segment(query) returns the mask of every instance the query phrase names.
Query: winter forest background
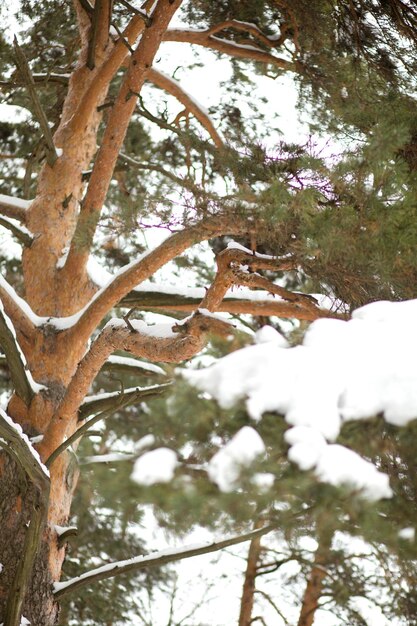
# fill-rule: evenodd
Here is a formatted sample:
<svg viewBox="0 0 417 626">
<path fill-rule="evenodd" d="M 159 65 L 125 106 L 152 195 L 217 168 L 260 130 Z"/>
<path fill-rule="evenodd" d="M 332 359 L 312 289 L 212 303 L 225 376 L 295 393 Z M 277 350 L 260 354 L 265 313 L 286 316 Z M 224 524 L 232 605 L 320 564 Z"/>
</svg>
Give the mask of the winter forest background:
<svg viewBox="0 0 417 626">
<path fill-rule="evenodd" d="M 417 624 L 416 540 L 417 294 L 417 118 L 416 114 L 417 10 L 412 0 L 56 0 L 22 0 L 1 5 L 0 48 L 0 299 L 0 624 L 130 626 L 251 626 L 411 626 Z"/>
</svg>

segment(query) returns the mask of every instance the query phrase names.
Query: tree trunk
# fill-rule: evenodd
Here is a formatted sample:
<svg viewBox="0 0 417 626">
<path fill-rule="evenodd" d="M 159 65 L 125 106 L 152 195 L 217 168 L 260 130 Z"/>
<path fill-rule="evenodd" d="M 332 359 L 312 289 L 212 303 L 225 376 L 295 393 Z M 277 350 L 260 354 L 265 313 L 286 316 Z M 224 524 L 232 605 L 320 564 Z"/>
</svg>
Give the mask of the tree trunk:
<svg viewBox="0 0 417 626">
<path fill-rule="evenodd" d="M 319 544 L 316 553 L 313 565 L 303 598 L 301 610 L 297 626 L 311 626 L 314 622 L 317 609 L 319 605 L 319 601 L 322 594 L 323 582 L 327 574 L 326 567 L 329 557 L 333 533 L 330 529 L 326 528 L 319 532 L 318 540 Z"/>
<path fill-rule="evenodd" d="M 252 614 L 254 602 L 255 586 L 255 582 L 258 563 L 261 551 L 261 537 L 257 537 L 251 541 L 248 553 L 246 570 L 240 607 L 240 612 L 238 626 L 250 626 L 252 619 Z M 254 529 L 262 527 L 262 522 L 260 520 L 254 525 Z"/>
</svg>

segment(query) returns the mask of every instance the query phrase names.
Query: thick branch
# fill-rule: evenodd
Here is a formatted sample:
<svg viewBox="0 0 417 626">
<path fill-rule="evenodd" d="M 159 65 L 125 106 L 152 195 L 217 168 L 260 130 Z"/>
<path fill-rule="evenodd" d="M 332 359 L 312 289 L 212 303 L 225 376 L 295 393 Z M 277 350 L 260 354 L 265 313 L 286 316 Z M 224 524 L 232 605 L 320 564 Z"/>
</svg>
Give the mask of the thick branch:
<svg viewBox="0 0 417 626">
<path fill-rule="evenodd" d="M 131 289 L 151 276 L 161 267 L 180 254 L 189 247 L 205 239 L 209 239 L 225 232 L 236 234 L 248 231 L 248 225 L 241 222 L 234 215 L 233 219 L 220 216 L 207 219 L 176 233 L 169 237 L 156 248 L 143 255 L 136 261 L 126 266 L 106 287 L 99 291 L 84 312 L 77 323 L 69 332 L 82 337 L 88 338 L 103 318 Z"/>
<path fill-rule="evenodd" d="M 216 308 L 216 312 L 224 312 L 236 315 L 246 314 L 265 317 L 274 316 L 287 319 L 295 319 L 311 321 L 327 317 L 341 319 L 346 319 L 348 315 L 317 307 L 304 307 L 300 301 L 294 303 L 275 298 L 263 291 L 253 291 L 254 299 L 234 296 L 226 296 Z M 195 311 L 197 307 L 201 306 L 201 301 L 204 296 L 204 290 L 201 288 L 201 298 L 178 294 L 171 294 L 164 292 L 161 287 L 161 291 L 141 289 L 132 291 L 119 302 L 119 306 L 130 308 L 139 306 L 141 310 L 170 313 L 179 312 L 189 313 Z"/>
<path fill-rule="evenodd" d="M 93 12 L 91 16 L 92 23 L 91 24 L 90 35 L 88 48 L 87 61 L 86 65 L 92 71 L 95 67 L 95 61 L 96 47 L 104 44 L 103 38 L 107 39 L 110 25 L 111 9 L 112 2 L 108 2 L 108 0 L 95 0 Z"/>
<path fill-rule="evenodd" d="M 298 626 L 312 626 L 323 590 L 323 582 L 327 575 L 326 566 L 329 559 L 333 534 L 332 530 L 326 527 L 324 530 L 319 528 L 318 547 L 315 556 L 314 562 L 307 584 L 304 594 L 298 624 Z"/>
<path fill-rule="evenodd" d="M 259 529 L 218 541 L 177 549 L 166 550 L 146 556 L 141 556 L 124 561 L 120 561 L 112 564 L 105 565 L 68 581 L 55 584 L 55 597 L 58 598 L 74 591 L 86 585 L 129 572 L 136 571 L 154 566 L 160 566 L 165 564 L 208 553 L 218 551 L 227 547 L 251 540 L 255 537 L 264 535 L 274 530 L 275 526 L 270 525 Z"/>
<path fill-rule="evenodd" d="M 67 436 L 71 436 L 77 425 L 77 411 L 91 384 L 103 364 L 111 353 L 117 350 L 124 350 L 136 356 L 159 362 L 168 362 L 177 363 L 189 359 L 202 349 L 205 344 L 207 333 L 224 330 L 225 323 L 220 320 L 214 319 L 197 313 L 186 322 L 175 328 L 166 324 L 162 330 L 158 327 L 149 327 L 141 321 L 137 323 L 138 329 L 131 330 L 123 320 L 112 320 L 104 329 L 80 363 L 63 399 L 51 421 L 38 448 L 42 458 L 48 458 Z"/>
<path fill-rule="evenodd" d="M 10 319 L 5 313 L 3 305 L 0 302 L 0 344 L 6 356 L 7 361 L 11 377 L 16 393 L 24 402 L 28 407 L 34 395 L 28 374 L 26 360 L 18 344 L 14 327 Z"/>
<path fill-rule="evenodd" d="M 252 614 L 254 602 L 255 584 L 258 563 L 261 552 L 261 537 L 257 536 L 251 540 L 249 548 L 243 588 L 240 606 L 240 612 L 238 626 L 251 626 L 252 622 Z M 259 519 L 255 525 L 255 529 L 263 525 Z"/>
<path fill-rule="evenodd" d="M 63 274 L 63 278 L 72 282 L 85 275 L 85 269 L 94 235 L 97 222 L 100 215 L 118 156 L 123 143 L 131 116 L 135 108 L 138 95 L 147 77 L 163 36 L 172 17 L 180 5 L 182 0 L 173 0 L 167 4 L 165 0 L 159 0 L 152 15 L 152 22 L 144 31 L 137 48 L 132 56 L 129 66 L 118 96 L 110 114 L 101 145 L 97 155 L 80 215 Z"/>
<path fill-rule="evenodd" d="M 165 34 L 164 41 L 181 42 L 199 45 L 235 57 L 273 65 L 279 68 L 292 71 L 295 71 L 296 65 L 291 62 L 273 55 L 258 48 L 256 44 L 252 45 L 241 44 L 214 36 L 210 34 L 210 30 L 202 31 L 198 31 L 175 29 L 170 29 Z"/>
<path fill-rule="evenodd" d="M 179 83 L 170 77 L 152 68 L 148 75 L 148 80 L 158 87 L 166 91 L 175 97 L 186 109 L 188 111 L 193 114 L 196 118 L 207 131 L 212 139 L 215 145 L 220 148 L 224 145 L 222 140 L 207 112 L 189 95 L 183 90 Z"/>
</svg>

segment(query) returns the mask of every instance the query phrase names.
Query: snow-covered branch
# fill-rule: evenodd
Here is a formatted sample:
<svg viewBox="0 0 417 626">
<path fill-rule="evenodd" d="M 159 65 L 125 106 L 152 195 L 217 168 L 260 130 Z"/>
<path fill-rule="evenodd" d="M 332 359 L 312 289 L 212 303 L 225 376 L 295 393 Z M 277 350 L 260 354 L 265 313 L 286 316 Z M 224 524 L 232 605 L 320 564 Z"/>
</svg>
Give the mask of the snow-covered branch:
<svg viewBox="0 0 417 626">
<path fill-rule="evenodd" d="M 17 341 L 15 329 L 10 319 L 5 312 L 2 304 L 0 301 L 0 344 L 6 356 L 9 370 L 14 387 L 17 394 L 28 407 L 35 393 L 35 387 L 29 371 L 27 367 L 26 360 Z"/>
<path fill-rule="evenodd" d="M 146 363 L 130 357 L 127 357 L 112 355 L 107 360 L 102 367 L 102 371 L 113 371 L 122 372 L 135 375 L 158 376 L 166 376 L 166 372 L 160 367 L 151 363 Z"/>
<path fill-rule="evenodd" d="M 304 339 L 303 345 L 291 348 L 283 344 L 282 336 L 272 331 L 255 345 L 233 352 L 205 370 L 183 372 L 183 376 L 193 385 L 216 399 L 223 408 L 229 408 L 244 400 L 249 416 L 257 422 L 266 411 L 284 415 L 291 428 L 284 435 L 289 448 L 288 457 L 303 470 L 312 470 L 321 482 L 348 486 L 370 500 L 392 497 L 392 492 L 387 475 L 378 470 L 376 466 L 352 450 L 334 442 L 339 435 L 343 422 L 383 415 L 387 422 L 398 426 L 405 425 L 417 416 L 416 373 L 414 365 L 417 339 L 413 324 L 417 310 L 417 300 L 406 302 L 375 302 L 354 311 L 351 320 L 318 320 L 311 325 Z"/>
<path fill-rule="evenodd" d="M 123 406 L 128 406 L 141 401 L 146 398 L 150 398 L 164 393 L 170 387 L 172 383 L 169 382 L 164 384 L 148 386 L 149 387 L 136 387 L 125 389 L 122 393 L 118 391 L 114 392 L 104 393 L 92 396 L 86 397 L 84 401 L 81 405 L 78 412 L 79 420 L 84 420 L 89 416 L 99 411 L 111 409 L 118 410 L 120 403 L 120 399 L 123 398 Z"/>
<path fill-rule="evenodd" d="M 32 244 L 33 240 L 33 236 L 31 234 L 26 228 L 21 226 L 11 219 L 7 217 L 0 217 L 0 225 L 10 230 L 13 235 L 24 245 L 28 247 Z"/>
<path fill-rule="evenodd" d="M 31 482 L 43 490 L 44 490 L 49 482 L 49 474 L 45 466 L 41 463 L 39 455 L 30 442 L 28 438 L 24 433 L 20 425 L 16 423 L 0 408 L 0 445 L 6 444 L 6 451 L 12 455 L 14 459 L 23 470 Z"/>
<path fill-rule="evenodd" d="M 231 56 L 273 65 L 282 69 L 295 71 L 295 64 L 287 60 L 264 51 L 253 42 L 253 44 L 241 44 L 236 42 L 211 35 L 210 30 L 169 29 L 165 34 L 164 41 L 181 42 L 199 45 Z"/>
<path fill-rule="evenodd" d="M 8 316 L 12 321 L 14 327 L 18 335 L 22 333 L 28 338 L 33 336 L 36 326 L 42 324 L 42 319 L 35 314 L 25 300 L 18 295 L 13 288 L 0 273 L 0 299 Z"/>
<path fill-rule="evenodd" d="M 244 314 L 263 316 L 274 316 L 282 318 L 312 321 L 322 317 L 332 317 L 345 320 L 346 316 L 343 312 L 334 311 L 329 308 L 331 304 L 330 299 L 319 296 L 319 306 L 308 308 L 301 306 L 296 302 L 289 302 L 275 296 L 269 292 L 261 290 L 256 291 L 241 287 L 233 287 L 226 294 L 224 298 L 217 307 L 216 311 L 237 315 Z M 175 287 L 160 285 L 152 283 L 144 285 L 131 291 L 118 304 L 129 308 L 138 307 L 142 310 L 171 312 L 193 312 L 199 307 L 206 293 L 205 288 L 185 288 L 181 286 Z"/>
<path fill-rule="evenodd" d="M 20 222 L 24 223 L 26 219 L 26 215 L 27 211 L 30 207 L 31 201 L 24 200 L 18 199 L 8 195 L 0 194 L 0 213 L 10 218 L 19 220 Z"/>
<path fill-rule="evenodd" d="M 55 597 L 58 598 L 68 594 L 84 586 L 122 574 L 152 567 L 159 566 L 196 556 L 218 551 L 231 546 L 251 540 L 256 537 L 264 535 L 276 529 L 275 525 L 268 525 L 256 530 L 215 541 L 194 545 L 187 546 L 179 549 L 169 549 L 146 556 L 141 556 L 126 560 L 108 564 L 85 573 L 80 576 L 64 582 L 59 582 L 54 585 L 55 593 Z"/>
<path fill-rule="evenodd" d="M 105 408 L 87 421 L 81 425 L 52 452 L 46 461 L 46 465 L 50 467 L 57 457 L 81 437 L 88 433 L 92 426 L 98 422 L 112 416 L 117 411 L 130 405 L 134 402 L 145 397 L 148 398 L 163 393 L 169 385 L 167 384 L 162 386 L 156 386 L 142 389 L 138 388 L 131 390 L 127 390 L 123 393 L 111 394 L 101 394 L 108 397 L 90 401 L 93 406 L 84 405 L 85 411 L 84 415 L 79 416 L 80 420 L 84 420 L 94 412 L 98 411 L 102 408 Z"/>
<path fill-rule="evenodd" d="M 174 79 L 152 67 L 148 75 L 148 80 L 156 86 L 166 91 L 175 97 L 185 107 L 186 111 L 192 113 L 201 124 L 207 130 L 215 145 L 220 148 L 224 146 L 223 141 L 213 123 L 207 110 L 183 89 L 183 87 Z"/>
<path fill-rule="evenodd" d="M 79 337 L 89 338 L 91 334 L 108 312 L 125 296 L 130 292 L 132 288 L 146 280 L 165 264 L 179 255 L 194 244 L 219 235 L 225 232 L 239 234 L 248 230 L 248 224 L 243 220 L 239 220 L 235 215 L 230 217 L 222 216 L 211 217 L 171 235 L 157 247 L 145 253 L 121 269 L 108 284 L 95 294 L 89 305 L 85 307 L 77 322 L 70 331 Z"/>
<path fill-rule="evenodd" d="M 47 458 L 78 428 L 77 412 L 93 380 L 111 353 L 117 350 L 124 350 L 136 356 L 159 362 L 167 362 L 178 363 L 192 357 L 204 347 L 208 333 L 224 331 L 226 326 L 230 333 L 230 326 L 222 321 L 198 312 L 190 318 L 174 326 L 167 324 L 148 326 L 143 322 L 132 319 L 128 327 L 123 319 L 112 319 L 104 328 L 80 363 L 68 387 L 65 395 L 54 415 L 38 448 L 42 458 Z"/>
</svg>

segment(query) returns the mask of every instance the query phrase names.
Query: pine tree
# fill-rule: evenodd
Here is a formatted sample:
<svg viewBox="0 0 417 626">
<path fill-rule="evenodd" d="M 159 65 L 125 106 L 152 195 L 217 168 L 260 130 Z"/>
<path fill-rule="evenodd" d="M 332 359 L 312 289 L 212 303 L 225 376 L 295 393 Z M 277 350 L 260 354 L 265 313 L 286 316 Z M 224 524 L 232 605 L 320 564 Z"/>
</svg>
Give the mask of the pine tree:
<svg viewBox="0 0 417 626">
<path fill-rule="evenodd" d="M 262 433 L 271 450 L 267 466 L 257 469 L 280 476 L 280 486 L 273 495 L 255 487 L 250 473 L 241 477 L 248 500 L 237 493 L 223 494 L 197 470 L 213 451 L 215 440 L 225 441 L 249 420 L 243 408 L 224 414 L 181 384 L 167 385 L 164 374 L 156 374 L 156 384 L 137 362 L 109 358 L 115 352 L 160 364 L 179 364 L 202 352 L 210 337 L 213 355 L 234 349 L 246 339 L 238 331 L 230 342 L 231 326 L 210 314 L 219 311 L 251 315 L 251 329 L 273 316 L 309 321 L 322 317 L 345 318 L 352 307 L 381 298 L 400 299 L 415 296 L 416 125 L 412 75 L 416 68 L 417 12 L 411 2 L 271 0 L 246 2 L 159 0 L 136 6 L 129 2 L 45 0 L 39 3 L 22 0 L 20 11 L 27 29 L 11 44 L 3 33 L 0 41 L 2 84 L 8 102 L 30 110 L 28 123 L 1 123 L 2 226 L 9 229 L 22 248 L 22 263 L 5 258 L 1 283 L 0 341 L 9 370 L 4 382 L 13 393 L 0 418 L 1 457 L 0 476 L 0 621 L 6 626 L 17 626 L 23 614 L 34 626 L 57 624 L 59 598 L 93 581 L 116 576 L 109 571 L 53 589 L 60 578 L 67 546 L 61 527 L 67 527 L 74 496 L 74 514 L 82 530 L 94 523 L 94 537 L 82 532 L 73 550 L 88 568 L 92 554 L 116 523 L 121 544 L 109 557 L 119 559 L 142 544 L 126 532 L 127 519 L 140 520 L 139 510 L 116 505 L 117 482 L 93 493 L 94 505 L 113 497 L 113 514 L 81 521 L 89 488 L 77 459 L 108 450 L 124 429 L 130 440 L 154 433 L 157 444 L 183 450 L 192 441 L 192 452 L 182 454 L 183 477 L 150 490 L 129 484 L 130 465 L 123 462 L 119 481 L 142 502 L 153 502 L 163 523 L 180 531 L 195 523 L 240 530 L 229 543 L 252 539 L 278 525 L 297 536 L 301 528 L 293 521 L 311 502 L 315 514 L 302 516 L 301 527 L 321 535 L 320 512 L 337 496 L 339 520 L 356 518 L 378 538 L 381 521 L 375 508 L 356 511 L 356 501 L 298 474 L 286 460 L 285 447 L 278 445 L 276 420 L 263 420 Z M 300 103 L 318 130 L 343 146 L 337 158 L 324 157 L 311 142 L 295 146 L 281 141 L 271 150 L 257 102 L 245 116 L 245 94 L 256 74 L 280 75 L 293 72 L 300 86 Z M 159 70 L 158 56 L 166 41 L 193 45 L 231 59 L 232 73 L 226 87 L 227 101 L 210 115 L 175 79 Z M 173 260 L 179 285 L 191 269 L 200 291 L 169 290 L 145 281 Z M 66 620 L 100 623 L 86 600 L 66 606 Z M 170 234 L 156 249 L 144 250 L 142 234 L 150 224 L 159 224 Z M 217 269 L 186 250 L 206 240 L 217 253 Z M 185 107 L 172 121 L 169 107 L 153 105 L 161 89 Z M 101 288 L 90 269 L 92 257 L 113 272 L 113 279 Z M 180 321 L 153 328 L 145 324 L 146 311 L 175 315 Z M 113 598 L 114 620 L 128 619 L 116 584 L 103 591 Z M 98 420 L 108 420 L 101 444 L 81 440 Z M 319 290 L 342 302 L 342 309 L 321 307 L 313 295 Z M 137 372 L 128 385 L 104 374 L 113 368 Z M 401 484 L 397 456 L 390 449 L 382 459 Z M 158 566 L 190 554 L 182 553 L 152 558 L 148 565 Z M 248 534 L 241 530 L 266 512 L 267 524 Z M 290 492 L 291 511 L 278 513 L 272 503 L 286 500 Z M 91 387 L 113 390 L 111 396 L 88 398 Z M 239 299 L 228 291 L 233 287 L 248 287 Z M 181 18 L 184 27 L 168 27 L 173 16 Z M 117 572 L 141 571 L 139 561 Z M 154 88 L 152 99 L 145 99 L 145 82 Z M 153 397 L 152 405 L 126 410 Z M 401 463 L 413 462 L 405 446 Z M 248 290 L 263 291 L 261 298 L 248 296 Z M 151 584 L 140 578 L 124 585 Z M 412 616 L 412 600 L 403 612 Z M 232 239 L 244 245 L 226 247 Z M 68 576 L 76 574 L 68 562 Z"/>
</svg>

